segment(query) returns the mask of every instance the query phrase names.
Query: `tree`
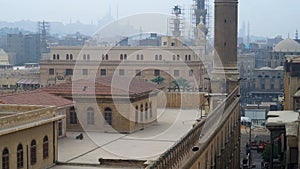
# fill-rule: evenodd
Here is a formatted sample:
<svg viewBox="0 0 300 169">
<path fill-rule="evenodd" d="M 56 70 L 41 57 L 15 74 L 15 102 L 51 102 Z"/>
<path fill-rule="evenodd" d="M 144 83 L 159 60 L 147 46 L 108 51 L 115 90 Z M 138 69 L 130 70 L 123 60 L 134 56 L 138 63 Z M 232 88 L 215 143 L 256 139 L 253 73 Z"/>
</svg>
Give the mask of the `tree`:
<svg viewBox="0 0 300 169">
<path fill-rule="evenodd" d="M 155 78 L 151 80 L 153 82 L 157 84 L 162 84 L 165 79 L 166 78 L 164 78 L 160 76 L 156 76 Z"/>
<path fill-rule="evenodd" d="M 181 77 L 179 79 L 175 80 L 172 81 L 173 87 L 174 88 L 179 90 L 180 91 L 181 87 L 184 91 L 187 87 L 188 89 L 190 86 L 189 82 L 185 79 Z"/>
</svg>

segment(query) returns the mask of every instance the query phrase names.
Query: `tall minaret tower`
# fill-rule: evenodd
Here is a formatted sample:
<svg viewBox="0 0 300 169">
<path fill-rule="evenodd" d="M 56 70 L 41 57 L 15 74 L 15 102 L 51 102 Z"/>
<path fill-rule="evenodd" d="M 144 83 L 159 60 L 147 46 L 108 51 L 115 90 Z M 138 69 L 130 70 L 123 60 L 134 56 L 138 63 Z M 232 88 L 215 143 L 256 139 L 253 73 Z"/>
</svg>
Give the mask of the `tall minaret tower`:
<svg viewBox="0 0 300 169">
<path fill-rule="evenodd" d="M 237 33 L 238 11 L 238 0 L 215 0 L 215 21 L 214 30 L 215 28 L 214 37 L 214 42 L 215 52 L 214 56 L 213 77 L 214 81 L 219 82 L 219 85 L 214 86 L 217 92 L 221 92 L 230 93 L 238 84 L 239 75 L 237 65 Z"/>
</svg>

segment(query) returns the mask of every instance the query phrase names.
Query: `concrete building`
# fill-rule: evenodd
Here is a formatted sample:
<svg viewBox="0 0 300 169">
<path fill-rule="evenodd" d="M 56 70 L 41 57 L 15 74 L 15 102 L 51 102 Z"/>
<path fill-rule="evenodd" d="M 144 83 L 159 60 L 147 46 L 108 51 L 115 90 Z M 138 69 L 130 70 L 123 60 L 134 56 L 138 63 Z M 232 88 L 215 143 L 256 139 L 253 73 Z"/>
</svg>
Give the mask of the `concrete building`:
<svg viewBox="0 0 300 169">
<path fill-rule="evenodd" d="M 21 65 L 25 63 L 31 62 L 35 62 L 35 63 L 39 62 L 40 58 L 41 58 L 40 43 L 40 35 L 38 34 L 28 34 L 24 35 L 21 33 L 17 34 L 8 34 L 7 37 L 7 46 L 5 50 L 8 53 L 9 57 L 9 63 L 13 65 Z"/>
<path fill-rule="evenodd" d="M 298 159 L 299 157 L 299 116 L 298 112 L 292 111 L 271 111 L 268 113 L 268 117 L 266 125 L 269 130 L 270 130 L 271 134 L 271 143 L 273 151 L 271 153 L 271 168 L 282 168 L 291 169 L 298 168 L 300 163 Z"/>
<path fill-rule="evenodd" d="M 42 89 L 42 90 L 52 94 L 58 95 L 72 100 L 76 103 L 74 109 L 67 113 L 67 130 L 72 131 L 94 131 L 111 132 L 130 133 L 139 130 L 156 122 L 157 114 L 157 95 L 159 91 L 158 89 L 163 87 L 136 79 L 130 80 L 123 77 L 103 77 L 95 80 L 79 80 L 60 84 Z"/>
<path fill-rule="evenodd" d="M 58 158 L 57 143 L 57 138 L 58 134 L 57 130 L 58 126 L 58 120 L 64 119 L 64 116 L 57 116 L 55 107 L 45 106 L 33 106 L 11 105 L 0 105 L 0 146 L 2 158 L 0 158 L 0 162 L 3 169 L 14 168 L 31 168 L 35 169 L 46 168 L 54 165 Z"/>
<path fill-rule="evenodd" d="M 278 66 L 280 67 L 272 68 L 268 67 L 264 67 L 256 69 L 253 70 L 253 77 L 252 82 L 253 87 L 251 91 L 250 92 L 250 97 L 253 101 L 264 102 L 274 102 L 278 101 L 278 97 L 283 95 L 283 89 L 284 85 L 283 80 L 284 76 L 283 71 L 283 66 Z"/>
<path fill-rule="evenodd" d="M 286 58 L 284 74 L 284 109 L 287 110 L 295 110 L 295 111 L 300 109 L 300 90 L 299 92 L 300 86 L 300 56 L 292 56 Z"/>
</svg>

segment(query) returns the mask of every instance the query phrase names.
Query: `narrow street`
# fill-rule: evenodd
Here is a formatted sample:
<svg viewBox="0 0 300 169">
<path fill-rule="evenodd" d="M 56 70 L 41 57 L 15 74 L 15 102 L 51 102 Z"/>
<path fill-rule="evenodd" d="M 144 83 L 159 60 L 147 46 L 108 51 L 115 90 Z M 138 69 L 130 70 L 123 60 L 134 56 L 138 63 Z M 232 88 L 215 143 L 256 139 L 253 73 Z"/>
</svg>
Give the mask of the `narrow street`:
<svg viewBox="0 0 300 169">
<path fill-rule="evenodd" d="M 258 128 L 253 128 L 251 132 L 251 139 L 252 143 L 254 141 L 258 142 L 261 141 L 268 142 L 270 138 L 270 135 L 268 130 L 264 127 L 260 127 Z M 247 156 L 246 149 L 247 142 L 249 145 L 250 139 L 249 141 L 250 131 L 248 127 L 241 126 L 241 131 L 241 169 L 243 165 L 242 166 L 243 159 L 248 159 Z M 262 156 L 262 152 L 258 152 L 256 148 L 252 147 L 251 152 L 251 164 L 256 166 L 255 167 L 254 169 L 263 169 L 263 167 L 261 165 L 263 161 Z"/>
</svg>

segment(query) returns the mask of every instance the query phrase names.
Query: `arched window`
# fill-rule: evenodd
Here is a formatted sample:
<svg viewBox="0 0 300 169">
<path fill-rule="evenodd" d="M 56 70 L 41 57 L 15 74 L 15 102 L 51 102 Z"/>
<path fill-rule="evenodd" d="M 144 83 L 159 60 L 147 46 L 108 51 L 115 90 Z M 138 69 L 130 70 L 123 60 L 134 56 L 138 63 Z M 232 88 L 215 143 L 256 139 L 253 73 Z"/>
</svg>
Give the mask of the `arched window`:
<svg viewBox="0 0 300 169">
<path fill-rule="evenodd" d="M 53 60 L 57 59 L 56 58 L 56 55 L 54 53 L 53 55 Z"/>
<path fill-rule="evenodd" d="M 94 116 L 94 109 L 90 107 L 87 109 L 87 124 L 93 125 L 95 123 Z"/>
<path fill-rule="evenodd" d="M 66 60 L 69 60 L 69 54 L 66 54 Z"/>
<path fill-rule="evenodd" d="M 158 55 L 155 55 L 155 60 L 158 60 Z"/>
<path fill-rule="evenodd" d="M 173 61 L 177 60 L 176 59 L 176 56 L 174 54 L 173 56 Z"/>
<path fill-rule="evenodd" d="M 177 60 L 180 60 L 180 55 L 177 55 Z"/>
<path fill-rule="evenodd" d="M 18 168 L 23 168 L 24 165 L 23 160 L 23 148 L 22 144 L 19 144 L 17 148 L 17 168 L 20 169 Z"/>
<path fill-rule="evenodd" d="M 191 58 L 191 55 L 188 55 L 188 59 L 190 62 Z"/>
<path fill-rule="evenodd" d="M 127 54 L 124 54 L 124 60 L 127 60 Z"/>
<path fill-rule="evenodd" d="M 140 107 L 140 122 L 144 121 L 143 120 L 143 110 L 144 112 L 143 108 L 143 104 L 141 104 Z"/>
<path fill-rule="evenodd" d="M 5 148 L 2 153 L 2 169 L 9 169 L 9 152 L 7 148 Z"/>
<path fill-rule="evenodd" d="M 86 60 L 86 54 L 83 55 L 83 60 Z"/>
<path fill-rule="evenodd" d="M 144 60 L 143 54 L 141 54 L 141 60 Z"/>
<path fill-rule="evenodd" d="M 73 56 L 74 55 L 70 54 L 70 60 L 73 60 Z"/>
<path fill-rule="evenodd" d="M 43 159 L 45 159 L 49 157 L 49 145 L 48 138 L 46 135 L 43 139 Z"/>
<path fill-rule="evenodd" d="M 148 105 L 149 104 L 145 103 L 145 120 L 149 119 L 148 118 Z"/>
<path fill-rule="evenodd" d="M 59 60 L 60 59 L 59 56 L 60 58 L 59 54 L 57 54 L 56 59 Z"/>
<path fill-rule="evenodd" d="M 87 60 L 90 60 L 90 54 L 87 54 Z"/>
<path fill-rule="evenodd" d="M 185 60 L 188 60 L 188 56 L 186 54 L 185 56 Z"/>
<path fill-rule="evenodd" d="M 162 55 L 159 55 L 159 60 L 162 60 Z"/>
<path fill-rule="evenodd" d="M 70 111 L 69 115 L 70 113 L 69 119 L 69 123 L 72 124 L 77 124 L 77 115 L 74 107 L 72 107 L 71 109 L 70 107 Z"/>
<path fill-rule="evenodd" d="M 138 106 L 136 106 L 135 109 L 135 123 L 138 123 Z"/>
<path fill-rule="evenodd" d="M 108 59 L 108 54 L 105 55 L 106 59 L 107 61 Z"/>
<path fill-rule="evenodd" d="M 102 54 L 102 60 L 105 60 L 105 56 L 106 55 Z"/>
<path fill-rule="evenodd" d="M 139 60 L 140 59 L 139 54 L 137 54 L 136 59 L 137 60 Z"/>
<path fill-rule="evenodd" d="M 123 60 L 123 54 L 120 54 L 120 60 Z"/>
<path fill-rule="evenodd" d="M 106 126 L 107 125 L 112 125 L 112 110 L 110 108 L 106 108 L 104 111 L 104 117 Z"/>
<path fill-rule="evenodd" d="M 152 107 L 152 103 L 150 101 L 149 105 L 150 111 L 150 120 L 153 116 Z"/>
<path fill-rule="evenodd" d="M 30 161 L 31 165 L 34 165 L 35 164 L 37 160 L 36 148 L 37 144 L 36 146 L 36 141 L 34 140 L 31 141 L 30 150 Z"/>
</svg>

